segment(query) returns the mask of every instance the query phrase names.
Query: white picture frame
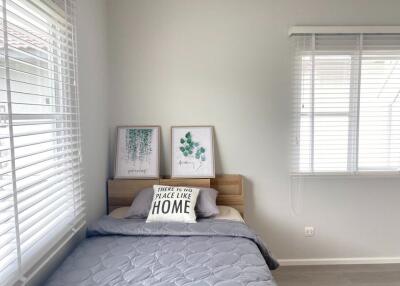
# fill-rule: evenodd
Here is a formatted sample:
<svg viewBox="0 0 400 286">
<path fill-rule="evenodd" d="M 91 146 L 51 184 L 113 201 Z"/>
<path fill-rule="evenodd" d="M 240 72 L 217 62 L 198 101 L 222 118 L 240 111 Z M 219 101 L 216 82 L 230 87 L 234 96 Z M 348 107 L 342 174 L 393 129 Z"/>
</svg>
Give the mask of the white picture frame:
<svg viewBox="0 0 400 286">
<path fill-rule="evenodd" d="M 161 130 L 160 126 L 118 126 L 117 129 L 116 148 L 115 157 L 114 178 L 119 179 L 155 179 L 160 177 L 160 142 Z"/>
<path fill-rule="evenodd" d="M 213 126 L 171 126 L 171 178 L 215 178 L 214 137 L 214 130 Z"/>
</svg>

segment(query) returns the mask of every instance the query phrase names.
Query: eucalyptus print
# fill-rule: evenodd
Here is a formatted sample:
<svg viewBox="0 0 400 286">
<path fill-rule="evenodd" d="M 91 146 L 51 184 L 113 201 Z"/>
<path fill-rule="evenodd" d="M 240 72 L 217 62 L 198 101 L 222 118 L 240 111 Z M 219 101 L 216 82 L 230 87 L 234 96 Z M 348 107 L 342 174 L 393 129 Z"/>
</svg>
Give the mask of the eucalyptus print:
<svg viewBox="0 0 400 286">
<path fill-rule="evenodd" d="M 213 136 L 213 126 L 174 126 L 171 128 L 172 158 L 172 168 L 171 172 L 172 177 L 191 178 L 210 178 L 215 176 L 214 163 Z"/>
<path fill-rule="evenodd" d="M 179 148 L 184 157 L 191 157 L 203 162 L 207 160 L 206 159 L 205 153 L 206 149 L 204 147 L 200 146 L 199 142 L 197 142 L 193 140 L 191 132 L 187 132 L 184 137 L 180 138 L 180 141 L 181 145 Z"/>
</svg>

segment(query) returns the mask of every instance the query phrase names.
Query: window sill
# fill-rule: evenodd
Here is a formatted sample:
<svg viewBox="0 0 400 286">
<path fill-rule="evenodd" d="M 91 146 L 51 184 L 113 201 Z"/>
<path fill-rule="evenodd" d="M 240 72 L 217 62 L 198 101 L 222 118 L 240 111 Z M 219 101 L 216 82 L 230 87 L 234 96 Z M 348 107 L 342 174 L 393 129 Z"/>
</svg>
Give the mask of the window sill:
<svg viewBox="0 0 400 286">
<path fill-rule="evenodd" d="M 77 234 L 86 224 L 86 219 L 82 219 L 77 221 L 74 225 L 67 233 L 63 235 L 61 241 L 56 242 L 52 249 L 48 253 L 45 257 L 38 262 L 29 270 L 19 277 L 19 279 L 13 284 L 14 286 L 25 285 L 31 280 L 57 255 Z"/>
</svg>

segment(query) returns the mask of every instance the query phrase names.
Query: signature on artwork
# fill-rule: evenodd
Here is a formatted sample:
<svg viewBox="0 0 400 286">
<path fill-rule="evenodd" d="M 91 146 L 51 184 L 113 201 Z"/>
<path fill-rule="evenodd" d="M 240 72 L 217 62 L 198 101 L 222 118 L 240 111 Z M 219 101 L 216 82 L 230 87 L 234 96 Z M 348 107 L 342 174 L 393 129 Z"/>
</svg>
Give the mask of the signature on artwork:
<svg viewBox="0 0 400 286">
<path fill-rule="evenodd" d="M 195 162 L 191 161 L 185 161 L 179 160 L 178 164 L 182 167 L 183 166 L 191 166 L 194 170 L 195 168 L 195 164 L 196 166 Z"/>
<path fill-rule="evenodd" d="M 128 169 L 128 174 L 144 174 L 146 173 L 146 169 L 130 169 L 129 171 Z"/>
</svg>

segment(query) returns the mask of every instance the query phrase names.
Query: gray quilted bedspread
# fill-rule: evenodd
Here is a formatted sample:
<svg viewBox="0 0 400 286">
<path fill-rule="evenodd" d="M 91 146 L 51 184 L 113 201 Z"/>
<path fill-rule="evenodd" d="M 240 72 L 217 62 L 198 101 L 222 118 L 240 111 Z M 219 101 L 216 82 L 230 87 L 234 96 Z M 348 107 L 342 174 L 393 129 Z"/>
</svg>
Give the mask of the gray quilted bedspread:
<svg viewBox="0 0 400 286">
<path fill-rule="evenodd" d="M 226 286 L 276 286 L 270 270 L 278 267 L 278 263 L 272 257 L 263 243 L 245 224 L 238 222 L 207 219 L 201 220 L 194 224 L 172 223 L 146 223 L 142 220 L 124 220 L 104 217 L 97 222 L 91 225 L 88 230 L 88 238 L 78 246 L 49 279 L 45 285 L 49 286 L 84 285 L 109 285 L 117 286 L 136 285 L 140 286 L 155 285 L 171 286 L 186 285 L 207 286 L 211 285 Z"/>
</svg>

